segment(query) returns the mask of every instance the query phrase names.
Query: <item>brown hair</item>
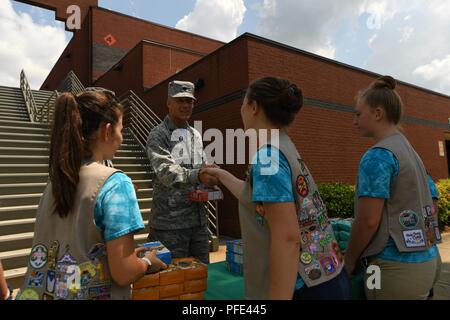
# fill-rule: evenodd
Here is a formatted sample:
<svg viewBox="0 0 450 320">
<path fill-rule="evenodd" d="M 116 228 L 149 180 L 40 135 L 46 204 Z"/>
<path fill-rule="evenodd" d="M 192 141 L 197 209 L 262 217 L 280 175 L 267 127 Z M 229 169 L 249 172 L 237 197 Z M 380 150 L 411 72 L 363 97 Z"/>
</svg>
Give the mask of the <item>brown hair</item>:
<svg viewBox="0 0 450 320">
<path fill-rule="evenodd" d="M 278 125 L 285 126 L 290 125 L 303 105 L 303 99 L 302 92 L 296 85 L 289 82 L 288 80 L 276 77 L 264 77 L 253 82 L 249 87 L 246 94 L 248 103 L 255 101 L 261 106 L 269 120 Z"/>
<path fill-rule="evenodd" d="M 112 94 L 105 92 L 95 92 L 91 91 L 75 95 L 71 93 L 64 93 L 55 101 L 55 111 L 51 137 L 49 167 L 49 176 L 52 183 L 52 192 L 55 199 L 56 212 L 63 218 L 69 215 L 73 207 L 77 187 L 79 180 L 79 173 L 83 159 L 91 157 L 92 155 L 89 149 L 89 142 L 93 133 L 98 130 L 101 124 L 106 122 L 114 125 L 119 121 L 120 115 L 123 111 L 123 107 L 118 102 Z"/>
<path fill-rule="evenodd" d="M 392 123 L 397 124 L 400 122 L 403 112 L 403 104 L 400 96 L 395 90 L 396 85 L 396 81 L 393 77 L 389 76 L 382 76 L 377 79 L 366 89 L 358 94 L 358 99 L 363 99 L 371 108 L 382 107 L 385 111 L 387 120 Z"/>
</svg>

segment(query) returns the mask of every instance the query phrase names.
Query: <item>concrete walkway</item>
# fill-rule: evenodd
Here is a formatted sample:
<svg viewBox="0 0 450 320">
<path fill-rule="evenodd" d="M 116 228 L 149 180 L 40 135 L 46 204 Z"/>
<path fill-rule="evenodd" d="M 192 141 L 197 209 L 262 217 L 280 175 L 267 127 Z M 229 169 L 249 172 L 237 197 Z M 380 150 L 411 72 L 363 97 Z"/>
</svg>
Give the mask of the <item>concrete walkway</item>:
<svg viewBox="0 0 450 320">
<path fill-rule="evenodd" d="M 443 240 L 439 247 L 438 245 L 442 261 L 442 264 L 440 278 L 436 284 L 434 288 L 434 300 L 450 300 L 450 232 L 442 235 Z"/>
</svg>

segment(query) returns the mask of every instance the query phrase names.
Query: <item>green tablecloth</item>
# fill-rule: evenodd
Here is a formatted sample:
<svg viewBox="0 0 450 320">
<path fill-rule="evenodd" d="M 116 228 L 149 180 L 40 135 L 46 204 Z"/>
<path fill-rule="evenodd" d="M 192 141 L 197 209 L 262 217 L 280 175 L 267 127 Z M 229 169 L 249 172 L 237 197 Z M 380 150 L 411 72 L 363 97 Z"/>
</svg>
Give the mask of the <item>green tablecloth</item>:
<svg viewBox="0 0 450 320">
<path fill-rule="evenodd" d="M 204 296 L 205 300 L 243 300 L 244 296 L 244 285 L 243 276 L 232 273 L 228 271 L 225 260 L 224 262 L 213 263 L 208 265 L 208 287 L 206 292 Z"/>
<path fill-rule="evenodd" d="M 226 262 L 211 263 L 208 265 L 208 287 L 204 296 L 205 300 L 243 300 L 244 296 L 244 287 L 243 276 L 229 272 L 226 265 Z M 352 278 L 352 296 L 354 300 L 364 300 L 365 298 L 363 286 L 363 274 L 359 273 Z"/>
</svg>

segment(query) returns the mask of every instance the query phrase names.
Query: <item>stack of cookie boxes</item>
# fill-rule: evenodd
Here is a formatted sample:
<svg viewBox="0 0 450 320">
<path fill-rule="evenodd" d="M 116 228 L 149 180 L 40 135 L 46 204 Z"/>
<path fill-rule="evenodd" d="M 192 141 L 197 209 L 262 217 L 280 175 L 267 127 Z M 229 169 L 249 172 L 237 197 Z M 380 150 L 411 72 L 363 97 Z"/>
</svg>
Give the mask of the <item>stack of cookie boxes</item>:
<svg viewBox="0 0 450 320">
<path fill-rule="evenodd" d="M 243 245 L 242 240 L 232 240 L 226 242 L 226 246 L 227 250 L 226 255 L 226 259 L 227 267 L 230 272 L 235 273 L 242 275 L 243 273 Z"/>
<path fill-rule="evenodd" d="M 158 273 L 146 275 L 137 282 L 133 284 L 132 297 L 133 300 L 203 300 L 205 292 L 207 289 L 208 266 L 193 258 L 183 258 L 181 259 L 174 259 L 167 269 Z"/>
</svg>

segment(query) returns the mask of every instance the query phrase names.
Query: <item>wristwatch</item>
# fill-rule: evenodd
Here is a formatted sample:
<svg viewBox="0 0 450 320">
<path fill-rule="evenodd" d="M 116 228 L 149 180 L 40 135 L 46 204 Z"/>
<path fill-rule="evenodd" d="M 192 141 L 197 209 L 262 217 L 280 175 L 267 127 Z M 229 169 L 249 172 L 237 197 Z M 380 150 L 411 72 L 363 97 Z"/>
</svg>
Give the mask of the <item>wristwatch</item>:
<svg viewBox="0 0 450 320">
<path fill-rule="evenodd" d="M 152 265 L 152 262 L 147 257 L 143 257 L 140 259 L 147 263 L 147 272 L 150 272 L 150 269 Z"/>
</svg>

